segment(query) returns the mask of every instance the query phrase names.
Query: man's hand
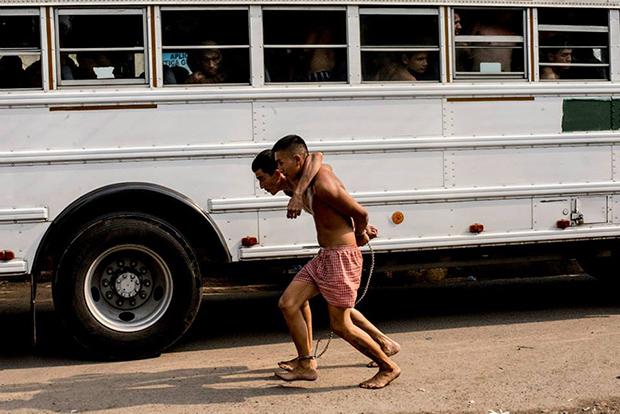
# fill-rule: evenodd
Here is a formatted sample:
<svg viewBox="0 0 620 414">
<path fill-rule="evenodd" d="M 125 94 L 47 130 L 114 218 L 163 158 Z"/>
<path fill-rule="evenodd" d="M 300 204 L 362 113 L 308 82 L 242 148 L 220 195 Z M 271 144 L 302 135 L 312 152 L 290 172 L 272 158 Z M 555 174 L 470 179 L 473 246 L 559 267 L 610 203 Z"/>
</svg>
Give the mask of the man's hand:
<svg viewBox="0 0 620 414">
<path fill-rule="evenodd" d="M 357 246 L 360 247 L 365 245 L 369 242 L 370 238 L 367 232 L 365 231 L 360 235 L 356 234 L 355 237 Z"/>
<path fill-rule="evenodd" d="M 302 196 L 296 193 L 292 195 L 287 207 L 287 218 L 294 219 L 298 217 L 301 213 L 303 205 Z"/>
<path fill-rule="evenodd" d="M 378 235 L 378 228 L 371 224 L 368 224 L 366 231 L 367 235 L 368 233 L 369 239 L 373 239 L 377 237 Z"/>
</svg>

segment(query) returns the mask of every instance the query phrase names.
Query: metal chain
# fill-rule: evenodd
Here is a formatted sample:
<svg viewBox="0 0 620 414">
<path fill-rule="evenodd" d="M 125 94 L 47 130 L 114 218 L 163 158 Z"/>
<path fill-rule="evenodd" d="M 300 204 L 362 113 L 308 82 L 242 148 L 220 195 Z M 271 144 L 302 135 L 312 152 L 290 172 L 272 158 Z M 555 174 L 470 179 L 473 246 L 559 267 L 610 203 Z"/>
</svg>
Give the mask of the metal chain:
<svg viewBox="0 0 620 414">
<path fill-rule="evenodd" d="M 375 258 L 373 249 L 369 241 L 368 245 L 371 255 L 371 264 L 367 281 L 363 292 L 359 299 L 355 303 L 355 305 L 359 304 L 365 296 L 369 288 L 370 284 L 371 278 L 373 274 L 375 263 Z M 324 337 L 317 340 L 314 352 L 314 358 L 317 359 L 321 358 L 326 352 L 329 346 L 334 335 L 334 334 L 331 330 L 328 336 L 327 342 L 324 348 L 320 353 L 318 351 L 320 342 L 326 338 Z"/>
</svg>

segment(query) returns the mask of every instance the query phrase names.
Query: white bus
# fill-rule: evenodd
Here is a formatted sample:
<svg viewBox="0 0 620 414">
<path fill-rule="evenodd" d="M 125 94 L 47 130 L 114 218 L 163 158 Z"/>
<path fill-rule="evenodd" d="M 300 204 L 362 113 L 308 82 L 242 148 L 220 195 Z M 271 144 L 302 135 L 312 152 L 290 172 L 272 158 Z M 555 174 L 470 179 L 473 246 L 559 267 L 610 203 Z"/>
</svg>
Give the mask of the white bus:
<svg viewBox="0 0 620 414">
<path fill-rule="evenodd" d="M 480 260 L 481 254 L 495 261 L 523 257 L 577 257 L 592 274 L 605 277 L 618 254 L 615 242 L 620 236 L 620 102 L 613 97 L 620 91 L 620 0 L 337 1 L 162 1 L 150 0 L 74 1 L 0 0 L 0 177 L 5 189 L 0 196 L 0 276 L 32 275 L 34 289 L 40 274 L 52 276 L 55 308 L 80 344 L 102 356 L 124 358 L 152 355 L 172 344 L 190 325 L 199 307 L 201 279 L 223 263 L 309 258 L 318 248 L 311 218 L 304 213 L 298 220 L 286 220 L 287 196 L 270 196 L 259 188 L 249 167 L 254 156 L 284 135 L 299 134 L 313 151 L 321 151 L 355 198 L 367 208 L 381 236 L 372 242 L 379 261 L 402 257 L 423 262 Z"/>
</svg>

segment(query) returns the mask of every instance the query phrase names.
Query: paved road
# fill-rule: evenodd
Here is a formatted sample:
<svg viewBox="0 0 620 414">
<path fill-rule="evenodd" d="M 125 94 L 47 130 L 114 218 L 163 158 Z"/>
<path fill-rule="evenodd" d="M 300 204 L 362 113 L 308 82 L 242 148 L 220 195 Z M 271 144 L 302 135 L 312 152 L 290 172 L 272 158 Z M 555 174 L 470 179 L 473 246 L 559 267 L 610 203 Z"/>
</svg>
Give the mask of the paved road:
<svg viewBox="0 0 620 414">
<path fill-rule="evenodd" d="M 156 359 L 108 363 L 87 360 L 72 344 L 45 302 L 40 317 L 40 347 L 36 350 L 27 348 L 28 320 L 26 301 L 13 303 L 12 310 L 1 312 L 0 369 L 0 412 L 209 413 L 485 413 L 494 412 L 527 413 L 620 413 L 620 298 L 618 292 L 586 276 L 432 285 L 371 290 L 359 309 L 404 347 L 396 359 L 404 374 L 388 388 L 378 391 L 360 390 L 356 384 L 374 373 L 363 365 L 367 360 L 338 338 L 320 362 L 320 376 L 317 382 L 284 384 L 272 377 L 276 361 L 294 354 L 276 304 L 277 291 L 230 297 L 206 296 L 198 319 L 184 340 Z M 318 334 L 326 333 L 326 315 L 319 299 L 313 303 Z"/>
</svg>

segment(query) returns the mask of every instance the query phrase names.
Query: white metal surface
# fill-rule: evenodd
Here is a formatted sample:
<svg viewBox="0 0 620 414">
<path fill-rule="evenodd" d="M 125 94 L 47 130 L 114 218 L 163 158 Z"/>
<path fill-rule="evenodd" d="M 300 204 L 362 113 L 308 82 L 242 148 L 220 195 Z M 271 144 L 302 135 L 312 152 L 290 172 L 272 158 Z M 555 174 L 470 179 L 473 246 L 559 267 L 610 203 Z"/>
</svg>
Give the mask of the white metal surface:
<svg viewBox="0 0 620 414">
<path fill-rule="evenodd" d="M 612 154 L 610 146 L 593 146 L 591 147 L 531 148 L 501 150 L 497 149 L 450 152 L 446 154 L 446 161 L 451 167 L 453 175 L 446 183 L 447 187 L 476 186 L 480 187 L 525 184 L 544 184 L 583 183 L 612 180 L 612 167 L 611 162 Z"/>
<path fill-rule="evenodd" d="M 444 115 L 448 120 L 448 129 L 445 135 L 476 136 L 494 135 L 500 133 L 504 135 L 530 134 L 534 135 L 561 133 L 562 109 L 563 98 L 541 98 L 537 97 L 532 101 L 504 101 L 500 100 L 489 102 L 467 102 L 459 101 L 446 103 Z M 477 114 L 473 118 L 472 114 Z"/>
<path fill-rule="evenodd" d="M 27 273 L 29 270 L 28 264 L 25 260 L 14 259 L 14 260 L 3 262 L 5 261 L 0 261 L 0 274 L 5 275 L 18 275 Z"/>
<path fill-rule="evenodd" d="M 0 208 L 0 224 L 4 222 L 10 222 L 10 223 L 26 221 L 46 221 L 49 216 L 47 207 L 34 207 L 30 208 Z"/>
<path fill-rule="evenodd" d="M 296 221 L 285 219 L 286 196 L 272 197 L 259 189 L 249 167 L 254 155 L 286 134 L 299 134 L 308 141 L 311 151 L 321 151 L 354 197 L 369 209 L 372 222 L 380 227 L 380 238 L 373 243 L 378 251 L 569 240 L 619 236 L 620 170 L 620 131 L 565 133 L 562 129 L 563 106 L 566 99 L 610 99 L 620 94 L 620 49 L 618 11 L 612 9 L 609 29 L 612 81 L 586 82 L 449 81 L 447 70 L 441 71 L 442 82 L 399 84 L 389 83 L 361 84 L 359 13 L 439 14 L 440 59 L 442 68 L 452 40 L 451 8 L 432 1 L 408 2 L 426 7 L 412 8 L 393 2 L 354 3 L 316 2 L 298 8 L 287 2 L 272 3 L 280 9 L 311 10 L 321 3 L 331 10 L 347 10 L 349 83 L 265 85 L 261 5 L 250 2 L 223 3 L 180 1 L 135 10 L 146 10 L 146 65 L 151 88 L 122 85 L 112 88 L 65 88 L 57 91 L 43 59 L 44 89 L 40 91 L 0 91 L 0 123 L 4 129 L 0 149 L 0 178 L 6 185 L 0 196 L 0 249 L 14 249 L 26 271 L 47 228 L 67 206 L 88 192 L 111 184 L 142 182 L 164 186 L 187 196 L 211 215 L 235 260 L 286 257 L 312 254 L 317 250 L 313 222 L 306 213 Z M 160 6 L 170 5 L 181 10 L 184 4 L 227 8 L 249 4 L 250 45 L 252 85 L 180 85 L 163 88 Z M 565 5 L 569 2 L 543 1 L 455 1 L 448 6 L 504 5 L 518 7 Z M 565 211 L 583 213 L 583 223 L 564 230 L 554 227 Z M 537 45 L 536 10 L 531 21 L 527 12 L 525 36 L 495 40 L 523 41 L 527 49 L 532 31 Z M 106 2 L 110 13 L 151 2 Z M 240 248 L 243 236 L 259 236 L 260 246 Z M 51 10 L 51 35 L 55 38 L 55 8 L 41 8 L 41 22 Z M 579 6 L 620 7 L 620 2 L 592 1 Z M 481 222 L 486 227 L 482 234 L 468 233 L 469 224 Z M 396 210 L 406 215 L 400 226 L 390 220 Z M 56 46 L 52 42 L 52 68 L 56 63 Z M 48 59 L 46 43 L 42 45 L 43 58 Z M 535 81 L 538 67 L 534 53 Z M 79 3 L 57 2 L 68 6 Z"/>
<path fill-rule="evenodd" d="M 316 140 L 327 141 L 339 139 L 364 139 L 382 137 L 415 136 L 441 136 L 441 114 L 442 102 L 438 99 L 424 99 L 404 100 L 383 100 L 379 102 L 367 100 L 358 101 L 354 105 L 336 101 L 270 102 L 261 103 L 254 106 L 260 120 L 257 131 L 256 141 L 274 142 L 277 138 L 288 134 L 295 133 L 311 141 Z"/>
</svg>

